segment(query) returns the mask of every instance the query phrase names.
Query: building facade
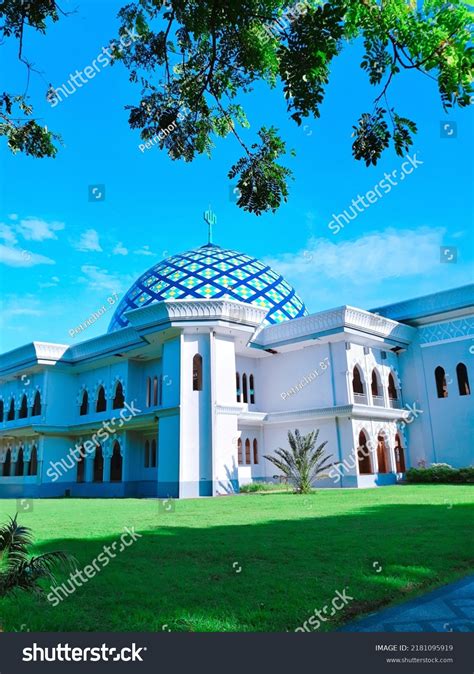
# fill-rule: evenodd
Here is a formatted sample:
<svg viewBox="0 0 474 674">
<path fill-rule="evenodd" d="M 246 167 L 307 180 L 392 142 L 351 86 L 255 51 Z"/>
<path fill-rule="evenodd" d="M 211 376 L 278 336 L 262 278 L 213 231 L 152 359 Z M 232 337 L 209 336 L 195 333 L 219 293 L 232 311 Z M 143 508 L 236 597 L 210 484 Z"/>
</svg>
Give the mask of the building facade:
<svg viewBox="0 0 474 674">
<path fill-rule="evenodd" d="M 107 334 L 72 345 L 33 342 L 0 356 L 0 498 L 72 496 L 77 497 L 192 497 L 236 493 L 240 485 L 257 480 L 279 480 L 274 466 L 263 457 L 286 445 L 288 430 L 300 429 L 301 434 L 319 428 L 319 438 L 338 465 L 316 487 L 375 487 L 398 482 L 408 467 L 443 462 L 458 467 L 472 465 L 474 453 L 471 444 L 473 425 L 471 389 L 474 355 L 473 285 L 367 311 L 347 305 L 309 315 L 301 299 L 279 274 L 254 258 L 210 244 L 160 262 L 141 276 L 118 305 Z"/>
</svg>

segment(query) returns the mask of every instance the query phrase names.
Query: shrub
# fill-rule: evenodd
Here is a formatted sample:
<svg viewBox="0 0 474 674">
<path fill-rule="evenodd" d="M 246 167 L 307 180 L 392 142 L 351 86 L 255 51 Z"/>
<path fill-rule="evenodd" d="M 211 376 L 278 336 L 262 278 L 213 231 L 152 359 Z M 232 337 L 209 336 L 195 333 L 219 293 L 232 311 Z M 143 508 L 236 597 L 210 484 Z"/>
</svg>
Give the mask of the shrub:
<svg viewBox="0 0 474 674">
<path fill-rule="evenodd" d="M 282 490 L 282 489 L 287 488 L 283 485 L 274 483 L 260 482 L 254 482 L 240 486 L 240 493 L 250 493 L 266 491 Z"/>
<path fill-rule="evenodd" d="M 469 467 L 458 469 L 453 468 L 446 464 L 432 464 L 430 467 L 421 469 L 411 468 L 406 472 L 406 481 L 409 483 L 415 483 L 470 484 L 474 484 L 474 467 Z"/>
</svg>

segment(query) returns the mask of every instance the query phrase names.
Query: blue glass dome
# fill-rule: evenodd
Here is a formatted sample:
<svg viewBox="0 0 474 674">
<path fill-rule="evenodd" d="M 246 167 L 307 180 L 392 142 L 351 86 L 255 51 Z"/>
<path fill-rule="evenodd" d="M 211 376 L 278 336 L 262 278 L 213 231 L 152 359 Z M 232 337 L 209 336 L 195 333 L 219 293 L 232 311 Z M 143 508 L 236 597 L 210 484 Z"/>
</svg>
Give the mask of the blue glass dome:
<svg viewBox="0 0 474 674">
<path fill-rule="evenodd" d="M 199 248 L 165 259 L 148 270 L 136 281 L 123 298 L 117 308 L 109 326 L 108 333 L 127 326 L 128 322 L 124 315 L 128 311 L 168 299 L 216 299 L 225 298 L 249 303 L 269 310 L 266 317 L 266 323 L 277 323 L 307 315 L 306 307 L 295 291 L 280 274 L 272 270 L 269 266 L 250 256 L 212 244 L 208 244 Z"/>
</svg>

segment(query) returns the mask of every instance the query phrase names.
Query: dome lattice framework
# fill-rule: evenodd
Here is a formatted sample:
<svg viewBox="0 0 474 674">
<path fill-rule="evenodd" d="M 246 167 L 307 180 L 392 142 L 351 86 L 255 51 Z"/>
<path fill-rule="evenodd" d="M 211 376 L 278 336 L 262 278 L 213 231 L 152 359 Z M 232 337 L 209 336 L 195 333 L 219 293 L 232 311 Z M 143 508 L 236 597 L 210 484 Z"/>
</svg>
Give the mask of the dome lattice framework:
<svg viewBox="0 0 474 674">
<path fill-rule="evenodd" d="M 167 258 L 146 271 L 132 286 L 121 301 L 114 314 L 109 327 L 109 332 L 128 326 L 128 322 L 124 314 L 128 311 L 168 299 L 231 299 L 252 304 L 269 310 L 265 319 L 267 323 L 277 323 L 307 315 L 306 307 L 290 284 L 269 266 L 253 257 L 212 244 L 208 244 L 199 248 Z"/>
</svg>

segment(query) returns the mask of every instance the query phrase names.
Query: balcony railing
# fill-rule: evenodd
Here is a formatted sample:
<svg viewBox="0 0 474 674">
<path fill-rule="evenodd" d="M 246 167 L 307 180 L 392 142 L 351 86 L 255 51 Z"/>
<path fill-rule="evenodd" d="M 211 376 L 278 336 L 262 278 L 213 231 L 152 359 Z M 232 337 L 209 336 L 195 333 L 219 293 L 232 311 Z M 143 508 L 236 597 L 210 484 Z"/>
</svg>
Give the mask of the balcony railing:
<svg viewBox="0 0 474 674">
<path fill-rule="evenodd" d="M 357 404 L 361 404 L 366 405 L 368 404 L 368 400 L 366 395 L 365 394 L 357 393 L 353 393 L 354 398 L 354 402 Z"/>
<path fill-rule="evenodd" d="M 372 396 L 373 404 L 374 406 L 378 406 L 383 407 L 385 406 L 384 400 L 384 396 L 374 395 Z"/>
</svg>

